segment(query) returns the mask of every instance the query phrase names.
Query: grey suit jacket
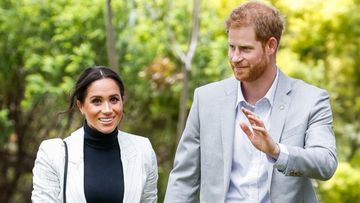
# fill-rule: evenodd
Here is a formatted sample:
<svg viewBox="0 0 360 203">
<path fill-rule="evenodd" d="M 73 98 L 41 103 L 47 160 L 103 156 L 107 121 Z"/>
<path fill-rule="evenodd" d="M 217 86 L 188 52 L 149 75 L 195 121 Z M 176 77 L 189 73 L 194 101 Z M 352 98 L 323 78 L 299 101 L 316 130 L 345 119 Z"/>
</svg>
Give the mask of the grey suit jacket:
<svg viewBox="0 0 360 203">
<path fill-rule="evenodd" d="M 147 138 L 133 135 L 120 131 L 119 130 L 118 141 L 121 151 L 121 156 L 123 167 L 125 189 L 123 203 L 149 202 L 157 202 L 157 178 L 158 178 L 156 157 L 150 142 Z M 31 198 L 33 202 L 62 202 L 63 192 L 64 160 L 64 146 L 61 139 L 51 139 L 42 142 L 39 148 L 33 171 L 33 189 Z M 79 203 L 86 202 L 84 191 L 84 161 L 83 156 L 84 134 L 83 127 L 74 132 L 64 140 L 67 142 L 69 155 L 68 164 L 67 188 L 66 192 L 67 202 L 74 203 Z"/>
<path fill-rule="evenodd" d="M 271 166 L 268 170 L 271 202 L 279 203 L 302 202 L 308 203 L 317 202 L 311 179 L 328 180 L 334 173 L 337 166 L 336 147 L 334 135 L 332 128 L 332 114 L 329 102 L 329 97 L 326 91 L 286 76 L 280 71 L 275 97 L 270 118 L 271 125 L 270 134 L 275 141 L 286 145 L 289 152 L 289 158 L 285 171 L 280 172 Z M 237 96 L 237 87 L 238 81 L 233 77 L 224 80 L 206 85 L 195 90 L 193 102 L 182 137 L 177 148 L 173 169 L 170 174 L 165 199 L 165 203 L 189 203 L 194 202 L 199 198 L 200 202 L 217 203 L 225 201 L 229 185 L 232 160 L 235 119 L 235 108 Z"/>
</svg>

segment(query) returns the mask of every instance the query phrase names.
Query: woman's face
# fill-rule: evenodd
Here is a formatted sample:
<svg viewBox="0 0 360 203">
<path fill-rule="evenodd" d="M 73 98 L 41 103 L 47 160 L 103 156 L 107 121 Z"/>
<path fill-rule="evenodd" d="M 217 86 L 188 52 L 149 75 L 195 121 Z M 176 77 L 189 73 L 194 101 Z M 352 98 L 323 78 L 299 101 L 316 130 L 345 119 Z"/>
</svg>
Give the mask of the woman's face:
<svg viewBox="0 0 360 203">
<path fill-rule="evenodd" d="M 83 103 L 77 100 L 77 105 L 81 112 L 85 117 L 89 126 L 94 129 L 105 134 L 110 133 L 117 127 L 121 119 L 123 111 L 123 102 L 121 97 L 120 90 L 116 82 L 112 79 L 108 78 L 97 80 L 91 83 L 87 90 L 86 96 Z"/>
</svg>

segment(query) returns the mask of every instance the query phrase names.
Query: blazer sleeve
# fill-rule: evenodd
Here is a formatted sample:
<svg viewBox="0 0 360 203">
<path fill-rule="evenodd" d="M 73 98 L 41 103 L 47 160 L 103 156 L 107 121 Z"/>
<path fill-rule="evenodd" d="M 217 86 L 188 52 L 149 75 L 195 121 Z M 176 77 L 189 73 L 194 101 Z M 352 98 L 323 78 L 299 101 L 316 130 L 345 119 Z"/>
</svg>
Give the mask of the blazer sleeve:
<svg viewBox="0 0 360 203">
<path fill-rule="evenodd" d="M 54 202 L 61 202 L 61 191 L 59 173 L 58 168 L 55 163 L 56 159 L 53 155 L 57 154 L 55 151 L 60 148 L 62 143 L 60 139 L 51 140 L 43 141 L 40 146 L 38 151 L 33 170 L 33 187 L 31 199 L 33 203 Z"/>
<path fill-rule="evenodd" d="M 194 97 L 193 101 L 188 117 L 184 131 L 178 145 L 174 161 L 174 165 L 169 177 L 165 198 L 164 202 L 166 203 L 189 202 L 187 203 L 195 202 L 199 190 L 200 180 L 200 136 L 199 107 L 198 90 L 196 89 L 194 93 Z"/>
<path fill-rule="evenodd" d="M 335 172 L 338 164 L 336 153 L 336 145 L 334 133 L 332 127 L 332 112 L 330 107 L 329 96 L 326 91 L 322 90 L 315 98 L 312 104 L 307 125 L 307 128 L 305 132 L 305 144 L 304 148 L 295 146 L 287 145 L 289 156 L 287 167 L 283 173 L 286 175 L 295 176 L 303 176 L 323 180 L 330 179 Z"/>
<path fill-rule="evenodd" d="M 156 155 L 153 149 L 149 140 L 147 138 L 147 140 L 145 148 L 150 149 L 145 151 L 148 153 L 144 153 L 145 159 L 145 169 L 147 178 L 146 179 L 143 191 L 140 202 L 145 203 L 156 203 L 157 201 L 157 187 L 158 173 Z"/>
</svg>

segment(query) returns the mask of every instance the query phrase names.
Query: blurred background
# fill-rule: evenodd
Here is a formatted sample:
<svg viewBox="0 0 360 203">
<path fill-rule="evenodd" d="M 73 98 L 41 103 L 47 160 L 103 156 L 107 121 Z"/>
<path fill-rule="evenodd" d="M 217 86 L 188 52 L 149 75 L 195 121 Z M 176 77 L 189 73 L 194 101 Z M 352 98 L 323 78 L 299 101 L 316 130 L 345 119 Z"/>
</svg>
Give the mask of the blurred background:
<svg viewBox="0 0 360 203">
<path fill-rule="evenodd" d="M 70 132 L 80 127 L 83 120 L 78 112 L 68 115 L 58 115 L 69 105 L 69 95 L 80 72 L 87 67 L 95 65 L 106 65 L 117 71 L 125 82 L 125 116 L 121 124 L 121 129 L 150 138 L 157 155 L 159 168 L 159 202 L 163 201 L 168 175 L 171 168 L 178 140 L 191 104 L 194 88 L 232 75 L 227 56 L 227 39 L 224 27 L 224 22 L 231 10 L 244 1 L 238 0 L 112 0 L 0 0 L 0 203 L 19 203 L 30 202 L 32 186 L 32 170 L 37 150 L 41 141 L 50 138 L 68 136 Z M 337 171 L 333 178 L 327 182 L 314 181 L 320 202 L 360 202 L 360 25 L 360 0 L 274 0 L 266 2 L 280 9 L 286 17 L 286 27 L 277 59 L 280 69 L 290 75 L 326 89 L 330 92 L 337 142 L 338 156 L 340 161 Z"/>
</svg>

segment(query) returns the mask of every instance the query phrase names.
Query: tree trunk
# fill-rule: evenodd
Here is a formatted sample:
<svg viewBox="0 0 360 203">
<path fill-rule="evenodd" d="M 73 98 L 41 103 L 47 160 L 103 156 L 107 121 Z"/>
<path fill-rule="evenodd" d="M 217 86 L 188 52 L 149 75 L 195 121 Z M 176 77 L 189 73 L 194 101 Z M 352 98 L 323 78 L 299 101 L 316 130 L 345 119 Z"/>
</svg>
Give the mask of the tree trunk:
<svg viewBox="0 0 360 203">
<path fill-rule="evenodd" d="M 5 203 L 9 203 L 13 195 L 17 188 L 18 181 L 22 175 L 26 172 L 22 166 L 25 155 L 23 141 L 24 143 L 24 135 L 26 131 L 27 125 L 26 121 L 23 119 L 23 113 L 21 109 L 21 101 L 23 100 L 24 96 L 25 89 L 24 85 L 25 77 L 23 69 L 21 67 L 12 73 L 12 76 L 15 82 L 15 86 L 14 91 L 8 92 L 7 98 L 12 98 L 7 103 L 8 109 L 10 110 L 9 115 L 10 120 L 14 121 L 14 132 L 17 136 L 17 140 L 16 144 L 17 146 L 17 150 L 15 154 L 5 153 L 5 160 L 1 160 L 6 163 L 4 171 L 13 171 L 13 173 L 10 177 L 7 173 L 3 174 L 4 180 L 0 182 L 4 184 L 4 186 L 0 192 L 0 202 Z"/>
<path fill-rule="evenodd" d="M 182 81 L 183 87 L 181 93 L 179 108 L 179 114 L 177 126 L 177 137 L 176 141 L 178 142 L 184 129 L 186 118 L 186 104 L 188 97 L 188 87 L 189 79 L 188 79 L 192 64 L 193 56 L 194 56 L 197 44 L 197 40 L 199 32 L 200 20 L 200 8 L 201 0 L 194 0 L 193 2 L 192 25 L 192 29 L 191 36 L 189 41 L 188 50 L 186 54 L 179 49 L 176 50 L 176 52 L 183 64 L 182 69 L 183 78 Z"/>
<path fill-rule="evenodd" d="M 112 13 L 111 0 L 107 0 L 106 3 L 106 29 L 107 39 L 106 37 L 107 48 L 108 62 L 111 69 L 118 73 L 118 64 L 116 48 L 116 44 L 115 33 L 112 22 Z"/>
<path fill-rule="evenodd" d="M 188 70 L 185 64 L 182 67 L 182 73 L 183 77 L 182 82 L 182 87 L 183 85 L 181 92 L 179 108 L 179 113 L 177 127 L 177 136 L 176 143 L 178 143 L 181 137 L 183 129 L 184 129 L 186 118 L 186 104 L 189 90 L 188 89 L 188 85 L 189 81 L 188 76 L 189 75 Z"/>
</svg>

